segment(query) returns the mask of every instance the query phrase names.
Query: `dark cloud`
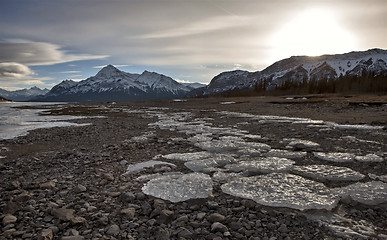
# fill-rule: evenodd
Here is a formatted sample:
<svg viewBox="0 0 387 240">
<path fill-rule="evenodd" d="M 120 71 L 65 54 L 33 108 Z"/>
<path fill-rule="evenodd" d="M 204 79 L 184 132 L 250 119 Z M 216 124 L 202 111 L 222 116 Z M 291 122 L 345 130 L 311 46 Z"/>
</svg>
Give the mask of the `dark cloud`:
<svg viewBox="0 0 387 240">
<path fill-rule="evenodd" d="M 22 64 L 14 62 L 8 62 L 6 63 L 0 63 L 0 78 L 22 78 L 22 77 L 34 74 L 28 67 Z"/>
<path fill-rule="evenodd" d="M 49 65 L 66 62 L 104 58 L 108 56 L 97 55 L 75 54 L 71 54 L 61 49 L 59 45 L 43 42 L 32 42 L 20 40 L 12 40 L 7 42 L 0 42 L 0 62 L 17 62 L 22 64 L 31 66 L 34 65 Z"/>
</svg>

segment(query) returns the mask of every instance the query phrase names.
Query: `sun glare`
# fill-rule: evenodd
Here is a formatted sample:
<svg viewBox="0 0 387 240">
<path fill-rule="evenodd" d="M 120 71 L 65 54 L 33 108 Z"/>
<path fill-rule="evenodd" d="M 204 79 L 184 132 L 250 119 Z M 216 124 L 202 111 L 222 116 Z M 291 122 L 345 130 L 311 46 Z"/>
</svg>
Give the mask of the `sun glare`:
<svg viewBox="0 0 387 240">
<path fill-rule="evenodd" d="M 342 26 L 336 13 L 332 10 L 321 8 L 310 8 L 296 14 L 293 19 L 290 19 L 273 34 L 269 39 L 270 52 L 269 55 L 270 61 L 275 61 L 292 56 L 299 55 L 317 56 L 324 54 L 342 53 L 356 49 L 356 44 L 355 37 L 346 29 Z"/>
</svg>

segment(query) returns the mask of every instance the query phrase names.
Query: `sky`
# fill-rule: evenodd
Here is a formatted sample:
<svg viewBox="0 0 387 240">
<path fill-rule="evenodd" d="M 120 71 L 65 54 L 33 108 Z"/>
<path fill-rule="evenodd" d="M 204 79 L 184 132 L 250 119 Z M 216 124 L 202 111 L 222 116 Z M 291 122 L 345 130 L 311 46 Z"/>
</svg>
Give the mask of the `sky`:
<svg viewBox="0 0 387 240">
<path fill-rule="evenodd" d="M 141 73 L 146 70 L 160 73 L 182 82 L 198 82 L 207 84 L 219 73 L 238 69 L 252 71 L 262 70 L 276 61 L 296 55 L 315 56 L 325 54 L 338 54 L 353 51 L 362 51 L 373 48 L 387 49 L 387 1 L 383 0 L 229 0 L 0 0 L 0 88 L 13 90 L 35 86 L 42 88 L 50 88 L 66 79 L 79 81 L 95 75 L 102 67 L 111 64 L 126 72 Z"/>
</svg>

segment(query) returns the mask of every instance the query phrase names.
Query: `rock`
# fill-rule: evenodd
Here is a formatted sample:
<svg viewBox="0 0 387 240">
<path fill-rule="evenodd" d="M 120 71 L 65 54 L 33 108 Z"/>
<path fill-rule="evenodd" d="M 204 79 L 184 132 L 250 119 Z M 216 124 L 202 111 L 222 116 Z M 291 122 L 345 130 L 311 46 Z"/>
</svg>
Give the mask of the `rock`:
<svg viewBox="0 0 387 240">
<path fill-rule="evenodd" d="M 139 200 L 145 200 L 146 197 L 144 193 L 140 192 L 136 193 L 136 199 Z"/>
<path fill-rule="evenodd" d="M 130 220 L 134 218 L 135 216 L 135 209 L 133 208 L 125 208 L 127 209 L 123 209 L 119 212 L 123 215 Z"/>
<path fill-rule="evenodd" d="M 84 240 L 84 237 L 77 235 L 79 236 L 65 236 L 60 239 L 62 240 Z"/>
<path fill-rule="evenodd" d="M 79 184 L 74 188 L 74 192 L 79 193 L 84 192 L 88 189 L 86 187 L 80 184 Z"/>
<path fill-rule="evenodd" d="M 55 182 L 51 181 L 50 181 L 48 182 L 47 182 L 40 184 L 40 188 L 43 189 L 54 189 L 56 185 Z"/>
<path fill-rule="evenodd" d="M 6 225 L 14 223 L 17 221 L 17 217 L 14 216 L 10 214 L 6 214 L 3 219 L 2 222 L 4 226 L 8 226 Z"/>
<path fill-rule="evenodd" d="M 136 198 L 136 196 L 131 192 L 123 192 L 120 197 L 121 201 L 124 202 L 131 202 L 135 200 Z"/>
<path fill-rule="evenodd" d="M 121 166 L 125 166 L 128 162 L 127 160 L 121 160 L 120 163 Z"/>
<path fill-rule="evenodd" d="M 242 226 L 240 222 L 238 221 L 239 222 L 233 221 L 232 220 L 229 224 L 230 228 L 234 231 L 235 231 L 239 230 Z"/>
<path fill-rule="evenodd" d="M 216 222 L 223 222 L 226 218 L 226 217 L 218 213 L 213 213 L 208 216 L 208 220 L 213 223 Z"/>
<path fill-rule="evenodd" d="M 206 215 L 206 213 L 204 212 L 200 212 L 196 215 L 196 219 L 200 221 L 203 220 Z"/>
<path fill-rule="evenodd" d="M 183 227 L 181 227 L 180 229 L 179 227 L 178 237 L 181 238 L 187 239 L 192 238 L 193 233 L 187 229 Z"/>
<path fill-rule="evenodd" d="M 159 218 L 158 216 L 157 222 L 160 224 L 167 224 L 173 221 L 173 220 L 175 216 L 174 212 L 169 210 L 162 210 L 160 213 Z"/>
<path fill-rule="evenodd" d="M 113 236 L 117 236 L 120 232 L 120 229 L 118 225 L 114 224 L 115 225 L 111 225 L 108 229 L 106 233 L 109 235 Z"/>
<path fill-rule="evenodd" d="M 12 214 L 21 209 L 22 209 L 22 206 L 17 202 L 15 202 L 9 201 L 5 206 L 3 210 L 4 210 L 4 213 L 8 213 Z"/>
<path fill-rule="evenodd" d="M 18 202 L 28 202 L 26 201 L 30 200 L 31 196 L 29 193 L 30 192 L 24 192 L 20 194 L 15 197 L 15 201 Z"/>
<path fill-rule="evenodd" d="M 166 209 L 166 205 L 165 201 L 164 201 L 160 199 L 155 199 L 153 205 L 154 208 L 160 208 L 161 210 Z"/>
<path fill-rule="evenodd" d="M 170 238 L 170 231 L 167 230 L 169 229 L 165 229 L 161 227 L 158 227 L 156 230 L 155 235 L 156 239 L 161 240 L 169 240 Z"/>
<path fill-rule="evenodd" d="M 104 173 L 103 176 L 104 179 L 108 181 L 114 181 L 114 176 L 112 174 L 108 173 Z"/>
<path fill-rule="evenodd" d="M 74 210 L 70 209 L 61 208 L 51 209 L 51 215 L 52 215 L 57 218 L 63 221 L 70 221 L 73 217 L 74 219 L 73 213 L 74 215 Z"/>
<path fill-rule="evenodd" d="M 256 204 L 253 200 L 247 199 L 243 199 L 242 201 L 241 199 L 241 203 L 244 207 L 248 208 L 252 208 L 256 206 Z"/>
<path fill-rule="evenodd" d="M 278 227 L 278 231 L 282 233 L 286 233 L 290 231 L 288 229 L 286 225 L 287 224 L 281 224 L 279 228 Z"/>
<path fill-rule="evenodd" d="M 228 231 L 228 230 L 227 226 L 226 226 L 219 222 L 216 222 L 212 224 L 211 227 L 211 231 L 214 232 L 219 232 L 223 233 Z"/>
<path fill-rule="evenodd" d="M 10 190 L 20 189 L 21 187 L 21 183 L 18 181 L 11 181 L 8 187 L 9 191 Z"/>
<path fill-rule="evenodd" d="M 207 207 L 211 210 L 214 210 L 218 208 L 219 204 L 216 202 L 212 201 L 208 201 L 207 203 Z"/>
</svg>

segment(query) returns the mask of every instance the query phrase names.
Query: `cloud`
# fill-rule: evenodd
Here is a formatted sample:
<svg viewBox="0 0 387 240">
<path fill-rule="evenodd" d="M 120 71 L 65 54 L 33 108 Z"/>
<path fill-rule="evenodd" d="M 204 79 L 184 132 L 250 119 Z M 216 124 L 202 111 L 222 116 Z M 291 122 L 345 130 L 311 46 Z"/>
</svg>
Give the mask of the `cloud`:
<svg viewBox="0 0 387 240">
<path fill-rule="evenodd" d="M 34 73 L 29 67 L 19 63 L 13 62 L 7 62 L 3 63 L 0 63 L 0 77 L 5 78 L 20 78 L 25 77 L 25 76 L 34 74 Z"/>
<path fill-rule="evenodd" d="M 61 72 L 58 72 L 63 74 L 74 73 L 79 73 L 82 71 L 65 71 Z"/>
<path fill-rule="evenodd" d="M 107 55 L 71 54 L 67 51 L 63 50 L 61 46 L 55 44 L 44 42 L 34 42 L 22 40 L 11 40 L 7 42 L 0 42 L 0 62 L 15 62 L 30 66 L 39 65 L 51 65 L 60 63 L 76 61 L 85 60 L 100 59 L 108 57 Z"/>
<path fill-rule="evenodd" d="M 179 27 L 156 32 L 140 36 L 140 38 L 167 38 L 182 37 L 187 36 L 207 33 L 231 28 L 248 24 L 254 18 L 246 16 L 242 17 L 236 16 L 217 16 L 215 17 L 210 17 L 206 19 L 197 21 L 184 26 Z"/>
</svg>

